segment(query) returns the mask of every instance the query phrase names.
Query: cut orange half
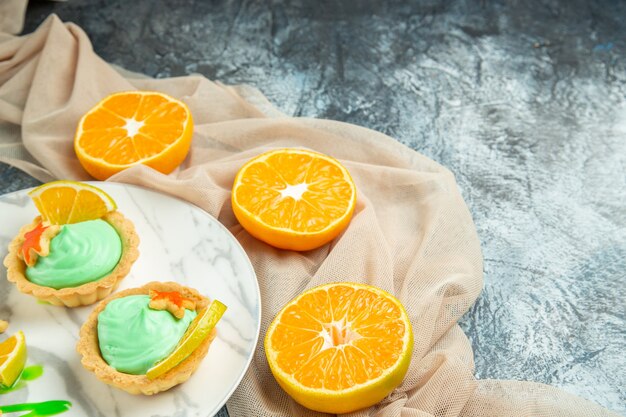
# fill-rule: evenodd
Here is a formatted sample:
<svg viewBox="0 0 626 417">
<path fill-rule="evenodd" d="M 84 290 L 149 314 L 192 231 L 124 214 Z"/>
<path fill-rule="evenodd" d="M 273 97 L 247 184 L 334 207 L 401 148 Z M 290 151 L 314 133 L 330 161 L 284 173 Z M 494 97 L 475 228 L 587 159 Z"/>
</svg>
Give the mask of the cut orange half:
<svg viewBox="0 0 626 417">
<path fill-rule="evenodd" d="M 144 164 L 166 174 L 172 172 L 186 157 L 192 140 L 193 124 L 191 113 L 187 106 L 182 102 L 162 93 L 143 91 L 130 91 L 113 94 L 104 99 L 82 117 L 78 125 L 74 143 L 75 152 L 80 162 L 87 172 L 97 179 L 103 180 L 118 172 L 137 164 Z"/>
<path fill-rule="evenodd" d="M 302 251 L 316 248 L 330 241 L 346 228 L 352 216 L 356 202 L 356 188 L 348 171 L 336 160 L 323 154 L 301 149 L 279 149 L 262 154 L 247 162 L 240 170 L 235 178 L 232 194 L 232 205 L 234 213 L 240 223 L 250 234 L 263 241 L 278 248 Z"/>
<path fill-rule="evenodd" d="M 9 387 L 13 385 L 20 375 L 23 369 L 27 359 L 27 352 L 25 338 L 23 333 L 20 330 L 18 333 L 10 337 L 0 344 L 0 386 Z"/>
<path fill-rule="evenodd" d="M 29 192 L 29 194 L 41 215 L 43 220 L 58 225 L 74 223 L 101 218 L 107 213 L 117 208 L 114 200 L 105 192 L 99 188 L 85 183 L 62 180 L 44 184 Z"/>
<path fill-rule="evenodd" d="M 338 283 L 324 285 L 308 290 L 286 305 L 278 314 L 270 325 L 265 338 L 265 351 L 272 372 L 280 386 L 296 401 L 306 407 L 316 411 L 336 414 L 349 413 L 378 403 L 402 382 L 410 364 L 413 342 L 412 329 L 407 315 L 401 303 L 393 296 L 375 287 L 353 283 Z"/>
</svg>

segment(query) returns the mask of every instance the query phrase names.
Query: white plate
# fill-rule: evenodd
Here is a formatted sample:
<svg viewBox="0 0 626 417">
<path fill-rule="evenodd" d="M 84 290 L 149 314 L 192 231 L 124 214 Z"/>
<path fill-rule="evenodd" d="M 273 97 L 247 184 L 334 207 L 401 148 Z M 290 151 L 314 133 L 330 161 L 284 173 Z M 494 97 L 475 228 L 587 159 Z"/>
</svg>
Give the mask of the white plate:
<svg viewBox="0 0 626 417">
<path fill-rule="evenodd" d="M 229 307 L 218 326 L 218 335 L 197 372 L 186 382 L 166 392 L 150 397 L 131 395 L 103 384 L 81 366 L 75 347 L 80 327 L 94 306 L 71 309 L 40 304 L 33 297 L 21 294 L 6 279 L 6 268 L 0 268 L 0 319 L 10 320 L 8 335 L 23 329 L 27 341 L 29 364 L 41 364 L 44 368 L 44 376 L 28 383 L 26 388 L 0 396 L 0 405 L 55 400 L 69 400 L 73 408 L 60 416 L 115 416 L 119 417 L 168 416 L 213 416 L 223 405 L 238 385 L 249 365 L 258 340 L 260 325 L 260 293 L 254 271 L 244 250 L 224 226 L 204 211 L 184 201 L 135 186 L 113 183 L 93 182 L 114 198 L 120 212 L 133 221 L 141 240 L 139 258 L 121 284 L 120 289 L 136 287 L 153 280 L 164 281 L 173 280 L 194 288 L 212 298 L 219 299 Z M 0 196 L 0 260 L 6 256 L 8 244 L 22 225 L 29 223 L 38 214 L 25 190 Z"/>
</svg>

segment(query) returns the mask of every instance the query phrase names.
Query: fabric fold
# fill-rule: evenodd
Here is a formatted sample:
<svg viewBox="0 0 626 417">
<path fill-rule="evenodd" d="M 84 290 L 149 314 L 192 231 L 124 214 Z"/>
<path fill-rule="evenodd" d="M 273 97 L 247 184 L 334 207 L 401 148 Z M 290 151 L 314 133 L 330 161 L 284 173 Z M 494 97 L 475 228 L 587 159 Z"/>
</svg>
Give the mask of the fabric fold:
<svg viewBox="0 0 626 417">
<path fill-rule="evenodd" d="M 18 34 L 22 29 L 24 21 L 27 4 L 27 0 L 4 0 L 0 2 L 0 37 L 6 34 Z"/>
</svg>

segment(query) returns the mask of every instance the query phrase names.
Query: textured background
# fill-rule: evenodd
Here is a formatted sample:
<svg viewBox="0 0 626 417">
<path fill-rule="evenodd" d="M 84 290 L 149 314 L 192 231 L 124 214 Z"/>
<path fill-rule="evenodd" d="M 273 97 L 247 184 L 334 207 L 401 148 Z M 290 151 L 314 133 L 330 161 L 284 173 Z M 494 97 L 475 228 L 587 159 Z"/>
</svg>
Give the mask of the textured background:
<svg viewBox="0 0 626 417">
<path fill-rule="evenodd" d="M 285 114 L 341 120 L 381 131 L 448 167 L 454 173 L 475 220 L 485 256 L 485 290 L 461 322 L 474 347 L 477 378 L 532 380 L 551 384 L 626 415 L 626 143 L 626 1 L 522 1 L 294 1 L 72 0 L 66 3 L 30 2 L 25 32 L 31 32 L 51 11 L 84 27 L 101 57 L 129 69 L 162 78 L 196 72 L 228 84 L 247 83 L 257 87 Z M 0 193 L 35 185 L 37 181 L 0 163 Z"/>
</svg>

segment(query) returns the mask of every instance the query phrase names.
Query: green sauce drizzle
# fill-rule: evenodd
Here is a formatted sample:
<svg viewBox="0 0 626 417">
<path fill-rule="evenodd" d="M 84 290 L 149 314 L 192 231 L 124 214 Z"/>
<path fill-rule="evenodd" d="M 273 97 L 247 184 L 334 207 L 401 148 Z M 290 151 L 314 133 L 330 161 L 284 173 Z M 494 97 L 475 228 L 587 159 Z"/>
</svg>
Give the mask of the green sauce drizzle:
<svg viewBox="0 0 626 417">
<path fill-rule="evenodd" d="M 58 400 L 56 401 L 50 401 L 35 403 L 28 403 L 16 404 L 4 406 L 0 406 L 0 410 L 4 413 L 9 413 L 23 411 L 29 411 L 29 413 L 22 416 L 23 417 L 46 417 L 62 413 L 68 411 L 72 405 L 69 401 Z"/>
<path fill-rule="evenodd" d="M 6 405 L 0 406 L 1 413 L 9 413 L 27 411 L 29 412 L 20 417 L 46 417 L 56 415 L 67 411 L 73 406 L 71 402 L 63 400 L 50 401 L 35 403 L 26 403 Z M 34 365 L 25 368 L 16 382 L 10 387 L 0 387 L 0 394 L 4 394 L 26 387 L 27 381 L 32 381 L 40 378 L 43 374 L 43 366 L 39 365 Z"/>
</svg>

